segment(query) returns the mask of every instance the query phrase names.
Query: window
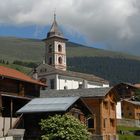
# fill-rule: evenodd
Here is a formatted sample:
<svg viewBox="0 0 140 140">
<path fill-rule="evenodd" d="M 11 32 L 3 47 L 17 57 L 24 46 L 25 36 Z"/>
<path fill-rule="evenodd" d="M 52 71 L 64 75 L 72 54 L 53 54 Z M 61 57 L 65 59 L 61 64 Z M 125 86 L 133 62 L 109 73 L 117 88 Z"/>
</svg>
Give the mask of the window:
<svg viewBox="0 0 140 140">
<path fill-rule="evenodd" d="M 81 84 L 79 84 L 79 89 L 82 89 L 83 85 Z"/>
<path fill-rule="evenodd" d="M 59 43 L 58 47 L 58 51 L 61 52 L 62 52 L 62 47 Z"/>
<path fill-rule="evenodd" d="M 111 103 L 111 109 L 114 110 L 115 110 L 115 104 L 113 103 Z"/>
<path fill-rule="evenodd" d="M 52 53 L 52 45 L 49 45 L 49 47 L 48 52 L 51 53 Z"/>
<path fill-rule="evenodd" d="M 65 91 L 67 89 L 69 88 L 66 86 L 64 86 Z"/>
<path fill-rule="evenodd" d="M 129 116 L 132 116 L 132 114 L 133 113 L 129 112 Z"/>
<path fill-rule="evenodd" d="M 62 64 L 62 58 L 60 56 L 58 59 L 59 64 Z"/>
<path fill-rule="evenodd" d="M 129 110 L 129 107 L 125 108 L 128 110 Z"/>
<path fill-rule="evenodd" d="M 94 128 L 94 119 L 92 118 L 88 118 L 87 122 L 88 128 Z"/>
<path fill-rule="evenodd" d="M 103 121 L 103 128 L 106 128 L 107 124 L 107 118 L 104 118 Z"/>
<path fill-rule="evenodd" d="M 52 79 L 50 81 L 50 89 L 55 89 L 55 81 L 56 80 Z"/>
<path fill-rule="evenodd" d="M 104 108 L 107 109 L 108 109 L 108 103 L 109 102 L 105 101 L 103 103 Z"/>
<path fill-rule="evenodd" d="M 53 64 L 52 63 L 52 57 L 50 57 L 49 60 L 49 65 Z"/>
<path fill-rule="evenodd" d="M 115 120 L 114 119 L 110 119 L 110 123 L 111 127 L 114 127 L 115 125 Z"/>
</svg>

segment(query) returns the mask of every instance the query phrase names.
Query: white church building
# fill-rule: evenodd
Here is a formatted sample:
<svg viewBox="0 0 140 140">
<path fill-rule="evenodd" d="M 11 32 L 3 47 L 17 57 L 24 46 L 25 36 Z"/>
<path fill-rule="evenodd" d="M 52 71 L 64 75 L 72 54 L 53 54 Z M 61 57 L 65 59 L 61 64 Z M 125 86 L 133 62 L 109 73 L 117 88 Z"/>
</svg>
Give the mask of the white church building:
<svg viewBox="0 0 140 140">
<path fill-rule="evenodd" d="M 44 39 L 45 45 L 45 58 L 44 62 L 37 67 L 32 73 L 32 77 L 41 81 L 48 84 L 48 89 L 54 89 L 58 90 L 69 89 L 88 88 L 96 88 L 109 87 L 109 82 L 104 79 L 91 74 L 88 74 L 71 71 L 67 70 L 66 55 L 66 41 L 68 41 L 63 35 L 58 26 L 55 15 L 54 16 L 54 20 L 49 32 L 47 33 L 47 37 L 48 38 Z"/>
</svg>

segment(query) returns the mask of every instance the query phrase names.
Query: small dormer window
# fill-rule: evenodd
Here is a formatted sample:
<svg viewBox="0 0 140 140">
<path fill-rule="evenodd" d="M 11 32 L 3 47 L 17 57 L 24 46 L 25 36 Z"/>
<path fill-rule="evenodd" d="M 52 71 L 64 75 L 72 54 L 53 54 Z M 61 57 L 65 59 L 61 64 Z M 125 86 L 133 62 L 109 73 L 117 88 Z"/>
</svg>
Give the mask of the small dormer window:
<svg viewBox="0 0 140 140">
<path fill-rule="evenodd" d="M 62 47 L 59 43 L 58 47 L 58 51 L 61 52 L 62 52 Z"/>
</svg>

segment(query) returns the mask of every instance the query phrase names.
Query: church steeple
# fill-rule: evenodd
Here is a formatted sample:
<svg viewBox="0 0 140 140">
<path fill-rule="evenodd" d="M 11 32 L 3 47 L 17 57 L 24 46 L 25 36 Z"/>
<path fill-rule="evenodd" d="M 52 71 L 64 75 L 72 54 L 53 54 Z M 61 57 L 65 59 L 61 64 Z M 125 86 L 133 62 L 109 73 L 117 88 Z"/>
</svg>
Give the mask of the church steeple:
<svg viewBox="0 0 140 140">
<path fill-rule="evenodd" d="M 47 38 L 44 40 L 46 45 L 45 50 L 45 63 L 46 63 L 56 68 L 57 69 L 63 70 L 65 71 L 67 67 L 66 62 L 66 43 L 67 39 L 65 38 L 64 37 L 58 26 L 57 22 L 56 21 L 56 14 L 54 14 L 54 19 L 51 27 L 48 33 L 47 34 Z"/>
<path fill-rule="evenodd" d="M 56 19 L 56 15 L 54 12 L 54 20 L 49 32 L 48 31 L 47 38 L 53 37 L 57 37 L 64 38 L 63 35 L 63 34 L 60 30 L 57 23 Z"/>
</svg>

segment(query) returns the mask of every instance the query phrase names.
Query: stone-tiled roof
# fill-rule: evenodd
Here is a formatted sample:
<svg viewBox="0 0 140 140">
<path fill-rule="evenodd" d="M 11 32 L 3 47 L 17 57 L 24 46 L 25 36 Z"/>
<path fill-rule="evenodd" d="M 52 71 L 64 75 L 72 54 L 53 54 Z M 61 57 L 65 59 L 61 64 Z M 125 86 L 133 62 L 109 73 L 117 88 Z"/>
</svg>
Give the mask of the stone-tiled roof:
<svg viewBox="0 0 140 140">
<path fill-rule="evenodd" d="M 76 77 L 84 79 L 90 81 L 98 82 L 106 84 L 109 84 L 109 82 L 102 78 L 94 75 L 93 74 L 89 74 L 77 72 L 71 71 L 65 71 L 55 70 L 57 71 L 53 71 L 59 74 L 61 74 L 67 76 Z"/>
<path fill-rule="evenodd" d="M 110 83 L 106 80 L 100 77 L 96 76 L 92 74 L 89 74 L 77 72 L 71 71 L 65 71 L 57 69 L 56 69 L 53 67 L 47 64 L 40 64 L 37 69 L 39 75 L 44 75 L 59 74 L 60 75 L 73 77 L 80 78 L 88 81 L 101 83 L 104 84 L 108 84 Z M 51 71 L 47 70 L 47 72 L 40 73 L 38 70 L 39 66 L 41 69 L 41 67 L 45 67 L 47 69 L 51 69 L 49 70 Z"/>
<path fill-rule="evenodd" d="M 48 90 L 42 91 L 40 92 L 40 96 L 41 98 L 50 97 L 88 97 L 101 98 L 105 97 L 112 88 L 110 87 L 108 88 L 97 88 L 83 89 L 79 89 L 63 90 Z"/>
</svg>

